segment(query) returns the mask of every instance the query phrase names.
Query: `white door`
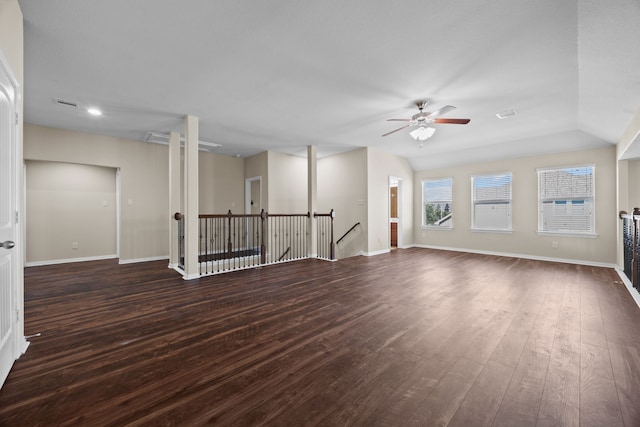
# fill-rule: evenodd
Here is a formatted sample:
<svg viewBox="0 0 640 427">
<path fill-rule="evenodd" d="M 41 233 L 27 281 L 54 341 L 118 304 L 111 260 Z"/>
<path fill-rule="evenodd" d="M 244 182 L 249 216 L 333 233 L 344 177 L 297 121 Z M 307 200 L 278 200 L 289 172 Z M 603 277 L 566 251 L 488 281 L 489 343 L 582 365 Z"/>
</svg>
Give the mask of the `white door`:
<svg viewBox="0 0 640 427">
<path fill-rule="evenodd" d="M 0 51 L 0 246 L 0 303 L 0 387 L 4 382 L 15 359 L 19 356 L 20 352 L 18 348 L 22 332 L 18 327 L 20 314 L 18 308 L 18 295 L 20 283 L 18 275 L 19 255 L 20 248 L 13 246 L 18 238 L 17 225 L 17 163 L 16 158 L 18 131 L 16 109 L 17 85 L 8 68 L 6 61 Z"/>
</svg>

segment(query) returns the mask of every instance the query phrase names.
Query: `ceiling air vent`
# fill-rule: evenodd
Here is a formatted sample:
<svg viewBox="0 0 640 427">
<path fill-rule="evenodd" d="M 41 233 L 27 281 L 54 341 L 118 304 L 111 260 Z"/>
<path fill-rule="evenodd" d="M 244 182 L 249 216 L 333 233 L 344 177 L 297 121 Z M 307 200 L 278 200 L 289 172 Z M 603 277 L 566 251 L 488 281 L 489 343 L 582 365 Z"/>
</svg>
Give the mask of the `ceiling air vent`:
<svg viewBox="0 0 640 427">
<path fill-rule="evenodd" d="M 517 115 L 517 110 L 513 109 L 509 110 L 507 110 L 496 113 L 496 117 L 502 120 L 503 119 L 505 119 L 513 117 Z"/>
<path fill-rule="evenodd" d="M 79 107 L 77 102 L 70 101 L 57 98 L 53 98 L 54 102 L 58 105 L 66 107 L 78 109 Z"/>
<path fill-rule="evenodd" d="M 160 144 L 167 145 L 169 144 L 169 134 L 147 131 L 143 137 L 143 141 Z M 198 141 L 199 150 L 206 151 L 210 151 L 223 145 L 204 141 Z M 184 138 L 181 134 L 180 138 L 181 146 L 184 146 Z"/>
</svg>

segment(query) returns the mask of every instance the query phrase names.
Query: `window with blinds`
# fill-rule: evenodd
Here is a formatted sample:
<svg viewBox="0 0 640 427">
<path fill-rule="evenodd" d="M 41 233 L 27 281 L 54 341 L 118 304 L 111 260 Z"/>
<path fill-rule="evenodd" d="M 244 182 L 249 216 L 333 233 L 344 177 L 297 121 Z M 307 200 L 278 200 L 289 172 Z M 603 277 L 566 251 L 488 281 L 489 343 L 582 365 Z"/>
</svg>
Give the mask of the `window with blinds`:
<svg viewBox="0 0 640 427">
<path fill-rule="evenodd" d="M 423 227 L 452 228 L 452 178 L 444 178 L 440 179 L 422 180 L 423 199 L 422 220 Z"/>
<path fill-rule="evenodd" d="M 538 169 L 539 195 L 539 221 L 538 232 L 577 234 L 595 234 L 595 223 L 594 206 L 595 202 L 594 187 L 594 175 L 595 169 L 594 165 L 548 169 Z"/>
<path fill-rule="evenodd" d="M 472 176 L 472 229 L 480 230 L 511 231 L 512 227 L 512 190 L 511 188 L 512 176 L 511 172 L 499 174 L 491 175 Z"/>
</svg>

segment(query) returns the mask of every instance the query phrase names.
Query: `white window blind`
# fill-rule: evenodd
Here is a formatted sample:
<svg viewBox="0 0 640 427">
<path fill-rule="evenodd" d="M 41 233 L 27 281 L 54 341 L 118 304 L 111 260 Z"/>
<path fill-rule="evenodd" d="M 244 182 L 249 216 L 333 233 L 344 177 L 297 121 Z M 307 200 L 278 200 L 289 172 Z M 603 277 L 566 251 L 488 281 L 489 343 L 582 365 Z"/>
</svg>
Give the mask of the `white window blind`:
<svg viewBox="0 0 640 427">
<path fill-rule="evenodd" d="M 581 166 L 550 169 L 538 169 L 539 193 L 539 232 L 546 232 L 576 234 L 595 234 L 595 224 L 594 205 L 595 201 L 594 188 L 594 166 Z"/>
<path fill-rule="evenodd" d="M 512 209 L 512 191 L 511 187 L 512 173 L 503 173 L 503 174 L 472 176 L 472 201 L 473 207 L 472 228 L 480 230 L 501 230 L 510 231 L 512 227 L 511 213 Z"/>
<path fill-rule="evenodd" d="M 452 202 L 452 178 L 442 178 L 422 181 L 423 196 L 423 218 L 422 225 L 428 227 L 452 228 L 452 215 L 453 211 Z"/>
</svg>

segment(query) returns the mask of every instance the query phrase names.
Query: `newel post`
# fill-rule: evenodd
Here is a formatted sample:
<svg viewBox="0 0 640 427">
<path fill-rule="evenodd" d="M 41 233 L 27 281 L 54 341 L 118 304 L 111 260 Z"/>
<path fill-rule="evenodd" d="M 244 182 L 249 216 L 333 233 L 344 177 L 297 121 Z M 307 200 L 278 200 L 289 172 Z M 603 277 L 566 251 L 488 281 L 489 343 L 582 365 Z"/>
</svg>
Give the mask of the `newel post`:
<svg viewBox="0 0 640 427">
<path fill-rule="evenodd" d="M 261 260 L 261 264 L 266 264 L 266 256 L 265 233 L 265 224 L 267 217 L 267 213 L 262 209 L 260 214 L 261 222 L 261 244 L 260 248 Z"/>
<path fill-rule="evenodd" d="M 231 259 L 232 257 L 233 249 L 231 233 L 232 233 L 232 211 L 228 209 L 228 223 L 227 250 L 228 254 Z"/>
<path fill-rule="evenodd" d="M 200 236 L 199 225 L 199 206 L 198 199 L 199 195 L 198 184 L 198 117 L 187 115 L 185 118 L 185 143 L 184 154 L 185 158 L 184 169 L 184 215 L 185 237 L 185 259 L 184 266 L 185 268 L 183 278 L 189 280 L 200 277 L 199 266 L 199 240 Z"/>
<path fill-rule="evenodd" d="M 334 225 L 335 211 L 331 208 L 330 215 L 330 257 L 331 261 L 336 259 L 335 254 L 334 229 Z"/>
</svg>

